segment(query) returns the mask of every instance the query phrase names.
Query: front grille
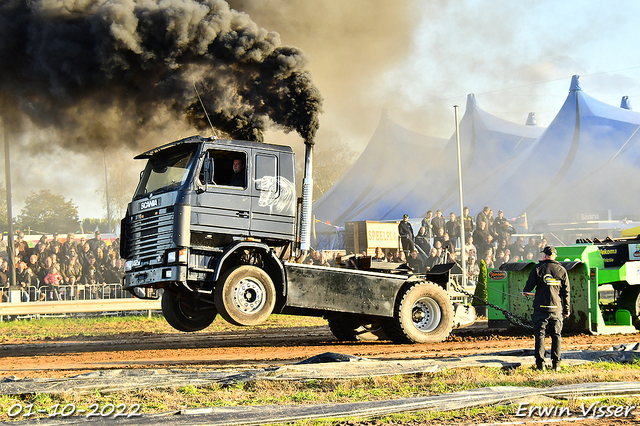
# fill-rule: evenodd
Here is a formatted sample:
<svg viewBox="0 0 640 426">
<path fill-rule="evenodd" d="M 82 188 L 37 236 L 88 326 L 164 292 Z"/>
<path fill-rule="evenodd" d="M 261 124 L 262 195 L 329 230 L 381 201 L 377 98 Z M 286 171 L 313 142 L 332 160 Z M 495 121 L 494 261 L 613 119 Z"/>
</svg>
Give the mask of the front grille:
<svg viewBox="0 0 640 426">
<path fill-rule="evenodd" d="M 161 209 L 151 212 L 147 212 L 143 215 L 137 215 L 129 220 L 127 225 L 128 247 L 129 259 L 134 259 L 138 260 L 142 263 L 154 264 L 158 263 L 158 257 L 173 246 L 173 221 L 174 217 L 173 210 Z"/>
</svg>

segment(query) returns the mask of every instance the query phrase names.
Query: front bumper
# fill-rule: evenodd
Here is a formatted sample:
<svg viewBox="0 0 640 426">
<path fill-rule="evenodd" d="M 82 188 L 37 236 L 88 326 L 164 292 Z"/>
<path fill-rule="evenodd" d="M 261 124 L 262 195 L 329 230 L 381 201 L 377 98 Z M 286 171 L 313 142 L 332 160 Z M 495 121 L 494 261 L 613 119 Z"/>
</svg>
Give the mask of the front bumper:
<svg viewBox="0 0 640 426">
<path fill-rule="evenodd" d="M 128 289 L 136 287 L 153 287 L 157 288 L 162 287 L 161 283 L 186 282 L 187 278 L 187 266 L 181 265 L 171 265 L 173 266 L 168 266 L 138 271 L 130 271 L 125 274 L 123 288 Z"/>
</svg>

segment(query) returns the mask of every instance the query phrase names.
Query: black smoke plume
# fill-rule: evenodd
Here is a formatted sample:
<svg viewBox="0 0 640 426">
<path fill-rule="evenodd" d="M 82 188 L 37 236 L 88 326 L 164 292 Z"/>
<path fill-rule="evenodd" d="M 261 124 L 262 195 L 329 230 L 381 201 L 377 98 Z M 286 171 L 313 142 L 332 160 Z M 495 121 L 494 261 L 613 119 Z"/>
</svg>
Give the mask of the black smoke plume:
<svg viewBox="0 0 640 426">
<path fill-rule="evenodd" d="M 297 131 L 307 142 L 314 142 L 322 100 L 306 69 L 307 59 L 302 51 L 294 47 L 281 45 L 279 34 L 262 29 L 244 13 L 233 10 L 222 0 L 7 0 L 0 4 L 0 112 L 3 117 L 15 117 L 16 110 L 28 120 L 10 119 L 15 127 L 28 125 L 43 129 L 54 128 L 61 136 L 61 144 L 68 148 L 82 150 L 89 146 L 104 147 L 112 143 L 134 145 L 136 136 L 159 124 L 158 115 L 169 113 L 167 118 L 182 120 L 201 131 L 210 127 L 196 92 L 200 95 L 214 127 L 236 138 L 262 141 L 264 129 L 273 126 L 288 131 Z"/>
</svg>

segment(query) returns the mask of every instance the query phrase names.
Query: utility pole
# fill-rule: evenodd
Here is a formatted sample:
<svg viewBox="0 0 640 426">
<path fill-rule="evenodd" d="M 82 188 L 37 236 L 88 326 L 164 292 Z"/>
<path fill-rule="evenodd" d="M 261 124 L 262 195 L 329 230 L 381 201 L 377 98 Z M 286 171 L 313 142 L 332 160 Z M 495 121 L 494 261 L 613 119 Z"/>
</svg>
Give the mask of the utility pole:
<svg viewBox="0 0 640 426">
<path fill-rule="evenodd" d="M 13 241 L 12 207 L 12 196 L 10 164 L 10 134 L 6 116 L 3 116 L 2 120 L 4 131 L 5 164 L 6 195 L 7 207 L 8 237 L 7 246 L 8 260 L 9 284 L 12 288 L 16 284 L 15 263 L 14 264 L 15 256 L 15 249 Z"/>
<path fill-rule="evenodd" d="M 107 167 L 106 158 L 106 148 L 103 152 L 104 165 L 105 173 L 105 191 L 106 195 L 107 211 L 107 215 L 109 232 L 112 232 L 111 221 L 110 205 L 108 187 Z"/>
</svg>

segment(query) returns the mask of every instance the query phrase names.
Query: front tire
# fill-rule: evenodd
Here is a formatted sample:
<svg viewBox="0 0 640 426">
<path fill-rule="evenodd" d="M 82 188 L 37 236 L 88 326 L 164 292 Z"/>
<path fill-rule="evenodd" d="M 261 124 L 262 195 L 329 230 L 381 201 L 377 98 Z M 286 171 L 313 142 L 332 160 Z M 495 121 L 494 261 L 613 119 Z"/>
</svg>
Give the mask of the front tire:
<svg viewBox="0 0 640 426">
<path fill-rule="evenodd" d="M 405 289 L 398 297 L 394 312 L 394 318 L 383 325 L 387 336 L 397 343 L 434 343 L 444 341 L 449 335 L 453 326 L 453 309 L 451 301 L 445 290 L 434 284 L 425 282 L 421 282 Z"/>
<path fill-rule="evenodd" d="M 182 293 L 174 294 L 164 291 L 162 297 L 161 305 L 163 314 L 168 323 L 174 328 L 180 331 L 187 332 L 193 332 L 205 329 L 213 322 L 218 312 L 213 304 L 209 304 L 201 300 L 185 297 Z"/>
<path fill-rule="evenodd" d="M 223 274 L 216 285 L 214 298 L 218 311 L 223 318 L 232 324 L 240 326 L 251 326 L 263 323 L 273 311 L 276 299 L 276 291 L 273 282 L 264 270 L 254 266 L 245 265 L 229 270 Z"/>
</svg>

